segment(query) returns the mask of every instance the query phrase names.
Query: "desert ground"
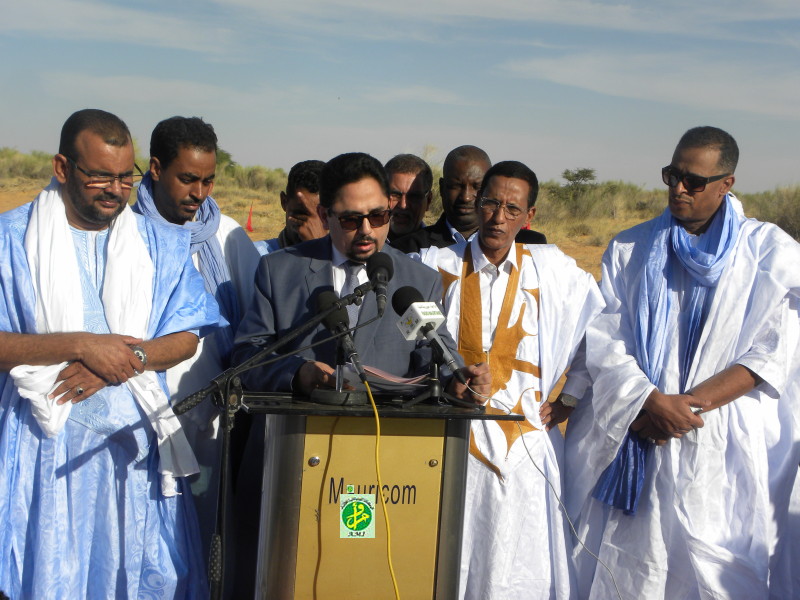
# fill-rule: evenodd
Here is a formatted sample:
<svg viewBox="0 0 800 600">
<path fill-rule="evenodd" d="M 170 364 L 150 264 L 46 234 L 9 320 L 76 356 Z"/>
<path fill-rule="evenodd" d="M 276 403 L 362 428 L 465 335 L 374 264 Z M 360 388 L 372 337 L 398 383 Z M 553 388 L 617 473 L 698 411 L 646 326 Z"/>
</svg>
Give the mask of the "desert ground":
<svg viewBox="0 0 800 600">
<path fill-rule="evenodd" d="M 555 243 L 566 253 L 574 258 L 580 266 L 591 273 L 599 280 L 600 272 L 600 262 L 605 248 L 588 244 L 583 236 L 568 237 L 555 235 L 540 226 L 534 221 L 533 228 L 543 231 L 551 241 Z M 0 186 L 0 212 L 4 212 L 32 200 L 42 188 L 30 183 L 7 183 Z M 279 214 L 271 218 L 253 218 L 254 231 L 249 233 L 251 239 L 255 240 L 272 238 L 277 234 L 281 226 L 281 220 Z M 244 226 L 247 215 L 241 211 L 234 211 L 233 216 Z M 637 222 L 634 218 L 630 223 L 620 222 L 620 229 L 631 226 Z M 223 211 L 227 213 L 224 200 L 220 200 Z M 280 211 L 279 207 L 267 207 L 267 211 L 275 210 Z"/>
</svg>

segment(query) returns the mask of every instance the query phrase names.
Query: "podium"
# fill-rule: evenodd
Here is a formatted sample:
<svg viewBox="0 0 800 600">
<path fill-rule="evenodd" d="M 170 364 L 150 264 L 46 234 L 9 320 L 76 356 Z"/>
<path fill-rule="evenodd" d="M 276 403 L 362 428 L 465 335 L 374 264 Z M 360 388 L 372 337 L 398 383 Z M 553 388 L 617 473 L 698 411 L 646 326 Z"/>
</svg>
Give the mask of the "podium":
<svg viewBox="0 0 800 600">
<path fill-rule="evenodd" d="M 375 465 L 375 421 L 371 405 L 339 406 L 302 401 L 285 394 L 243 392 L 242 404 L 249 412 L 267 414 L 264 475 L 261 506 L 256 597 L 267 599 L 370 599 L 395 598 L 388 560 L 383 506 L 377 494 L 384 494 L 389 515 L 392 559 L 399 590 L 402 598 L 453 598 L 457 596 L 470 423 L 471 419 L 522 420 L 522 415 L 487 415 L 482 409 L 424 404 L 404 408 L 399 400 L 383 399 L 378 405 L 381 426 L 380 447 L 382 489 L 378 489 Z M 376 495 L 370 506 L 369 495 Z"/>
</svg>

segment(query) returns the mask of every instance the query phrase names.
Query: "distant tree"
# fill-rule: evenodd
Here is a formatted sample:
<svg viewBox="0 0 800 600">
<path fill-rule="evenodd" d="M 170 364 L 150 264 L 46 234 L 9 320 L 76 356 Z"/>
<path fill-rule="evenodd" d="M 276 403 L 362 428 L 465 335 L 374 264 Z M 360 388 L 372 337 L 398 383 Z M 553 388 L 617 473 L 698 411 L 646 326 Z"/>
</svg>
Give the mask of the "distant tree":
<svg viewBox="0 0 800 600">
<path fill-rule="evenodd" d="M 568 183 L 561 188 L 559 196 L 561 200 L 573 216 L 583 216 L 589 209 L 586 200 L 586 196 L 588 191 L 596 186 L 596 173 L 595 169 L 587 168 L 579 168 L 575 169 L 567 169 L 563 171 L 562 176 Z"/>
<path fill-rule="evenodd" d="M 587 168 L 578 168 L 573 170 L 567 169 L 563 171 L 562 176 L 568 183 L 567 185 L 575 188 L 584 189 L 588 186 L 593 184 L 596 180 L 596 173 L 595 169 Z"/>
<path fill-rule="evenodd" d="M 230 171 L 234 169 L 238 164 L 232 159 L 232 154 L 219 147 L 218 147 L 216 155 L 217 159 L 217 168 L 223 171 Z"/>
</svg>

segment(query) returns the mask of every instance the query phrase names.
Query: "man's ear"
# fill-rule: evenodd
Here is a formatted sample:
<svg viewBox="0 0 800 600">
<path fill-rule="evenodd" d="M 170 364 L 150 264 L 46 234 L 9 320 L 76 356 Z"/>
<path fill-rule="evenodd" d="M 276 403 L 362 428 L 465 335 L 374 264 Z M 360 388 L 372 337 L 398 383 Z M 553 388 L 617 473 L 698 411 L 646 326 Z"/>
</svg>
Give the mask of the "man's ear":
<svg viewBox="0 0 800 600">
<path fill-rule="evenodd" d="M 283 211 L 286 212 L 286 209 L 288 201 L 288 197 L 284 191 L 280 191 L 280 203 Z"/>
<path fill-rule="evenodd" d="M 528 210 L 526 218 L 526 224 L 530 225 L 530 224 L 533 220 L 536 213 L 536 208 L 537 207 L 533 206 Z"/>
<path fill-rule="evenodd" d="M 154 181 L 160 181 L 160 175 L 162 168 L 159 159 L 156 157 L 150 157 L 149 169 L 151 176 Z"/>
<path fill-rule="evenodd" d="M 732 173 L 731 175 L 727 177 L 723 180 L 723 184 L 720 189 L 721 195 L 723 196 L 729 192 L 732 188 L 735 181 L 735 177 Z"/>
<path fill-rule="evenodd" d="M 64 154 L 56 154 L 52 160 L 54 175 L 61 185 L 65 184 L 67 180 L 67 174 L 69 169 L 68 164 L 68 160 Z"/>
<path fill-rule="evenodd" d="M 320 204 L 319 203 L 316 207 L 317 214 L 322 223 L 325 230 L 330 230 L 329 224 L 329 220 L 330 216 L 327 209 Z"/>
</svg>

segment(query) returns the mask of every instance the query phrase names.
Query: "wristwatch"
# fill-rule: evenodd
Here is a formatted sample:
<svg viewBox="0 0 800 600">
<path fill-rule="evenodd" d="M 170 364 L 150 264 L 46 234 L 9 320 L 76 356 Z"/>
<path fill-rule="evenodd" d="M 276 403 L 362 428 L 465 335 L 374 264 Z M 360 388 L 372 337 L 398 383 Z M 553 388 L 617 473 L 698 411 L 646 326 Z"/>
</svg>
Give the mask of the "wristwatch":
<svg viewBox="0 0 800 600">
<path fill-rule="evenodd" d="M 131 345 L 130 347 L 132 351 L 135 355 L 141 362 L 143 366 L 146 366 L 148 360 L 147 355 L 145 351 L 141 346 L 135 345 Z"/>
<path fill-rule="evenodd" d="M 557 399 L 566 407 L 575 408 L 578 402 L 578 399 L 570 395 L 565 393 L 561 393 Z"/>
</svg>

